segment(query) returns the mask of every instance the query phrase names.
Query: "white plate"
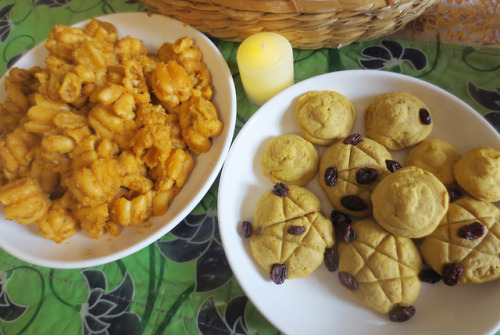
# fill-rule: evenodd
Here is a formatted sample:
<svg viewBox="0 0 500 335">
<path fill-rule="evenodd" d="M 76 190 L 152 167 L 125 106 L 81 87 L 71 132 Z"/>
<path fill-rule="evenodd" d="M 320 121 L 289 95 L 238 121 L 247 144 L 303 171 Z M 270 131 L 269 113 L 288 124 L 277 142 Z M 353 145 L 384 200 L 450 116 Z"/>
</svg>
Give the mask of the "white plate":
<svg viewBox="0 0 500 335">
<path fill-rule="evenodd" d="M 500 315 L 498 311 L 500 296 L 500 280 L 479 285 L 460 285 L 453 287 L 446 286 L 441 282 L 434 285 L 423 283 L 421 293 L 414 304 L 417 311 L 414 317 L 407 322 L 397 323 L 389 321 L 388 316 L 373 312 L 363 307 L 339 284 L 337 274 L 328 272 L 323 265 L 306 278 L 289 280 L 281 285 L 275 285 L 252 258 L 248 241 L 241 236 L 241 220 L 253 221 L 253 214 L 258 198 L 274 185 L 260 172 L 259 161 L 264 146 L 272 137 L 287 133 L 300 134 L 293 115 L 298 96 L 312 90 L 332 90 L 342 93 L 353 102 L 357 113 L 357 119 L 353 132 L 363 133 L 363 111 L 374 95 L 399 90 L 408 91 L 423 99 L 431 109 L 434 125 L 431 137 L 440 137 L 453 143 L 462 154 L 475 146 L 488 145 L 500 150 L 500 136 L 480 115 L 454 96 L 426 82 L 402 75 L 387 72 L 363 70 L 355 70 L 331 73 L 312 78 L 296 84 L 277 95 L 260 108 L 245 125 L 234 142 L 226 160 L 221 177 L 218 196 L 218 215 L 222 240 L 230 266 L 246 294 L 263 315 L 285 334 L 406 334 L 478 334 L 491 333 L 500 328 Z M 328 216 L 332 209 L 315 179 L 306 186 L 322 200 L 324 214 Z M 402 162 L 404 152 L 393 156 Z"/>
<path fill-rule="evenodd" d="M 98 240 L 91 239 L 83 230 L 59 244 L 41 237 L 36 225 L 22 225 L 5 220 L 2 212 L 0 222 L 0 247 L 22 260 L 38 265 L 55 268 L 77 268 L 93 266 L 109 262 L 129 255 L 147 246 L 167 233 L 190 213 L 207 192 L 219 173 L 230 146 L 233 137 L 236 117 L 236 97 L 233 79 L 225 60 L 215 45 L 204 34 L 181 22 L 161 15 L 142 13 L 120 13 L 99 17 L 98 19 L 114 24 L 121 38 L 127 35 L 143 40 L 149 51 L 155 51 L 165 42 L 175 42 L 179 37 L 190 36 L 201 51 L 211 73 L 214 87 L 214 97 L 213 102 L 218 111 L 219 117 L 224 124 L 224 130 L 213 142 L 211 150 L 195 158 L 195 166 L 187 182 L 182 190 L 174 199 L 166 214 L 160 217 L 154 217 L 145 226 L 125 228 L 118 237 L 104 236 Z M 14 66 L 28 68 L 34 65 L 44 66 L 44 60 L 47 54 L 43 42 L 22 57 Z M 0 82 L 0 101 L 5 100 L 4 77 Z M 83 28 L 87 21 L 74 25 Z"/>
</svg>

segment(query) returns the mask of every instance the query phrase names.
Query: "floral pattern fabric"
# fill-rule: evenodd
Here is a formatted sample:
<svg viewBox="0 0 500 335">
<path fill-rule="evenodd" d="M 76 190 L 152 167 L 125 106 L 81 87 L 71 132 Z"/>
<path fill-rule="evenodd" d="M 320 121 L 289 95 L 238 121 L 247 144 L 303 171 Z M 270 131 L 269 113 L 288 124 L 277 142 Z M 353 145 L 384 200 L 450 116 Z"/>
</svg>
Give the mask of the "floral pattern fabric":
<svg viewBox="0 0 500 335">
<path fill-rule="evenodd" d="M 127 334 L 279 334 L 279 330 L 275 329 L 247 298 L 234 277 L 225 255 L 219 232 L 217 216 L 217 196 L 218 180 L 199 204 L 174 230 L 156 242 L 134 254 L 115 262 L 87 269 L 62 270 L 38 267 L 19 260 L 0 249 L 0 335 L 21 334 L 82 334 L 86 335 Z M 489 21 L 490 16 L 498 17 L 500 11 L 498 1 L 443 0 L 440 5 L 410 25 L 411 29 L 375 40 L 353 44 L 340 49 L 294 50 L 295 82 L 328 72 L 352 69 L 370 69 L 395 72 L 419 78 L 441 87 L 466 102 L 495 127 L 500 133 L 500 59 L 498 19 Z M 146 11 L 145 7 L 137 0 L 0 0 L 0 75 L 5 74 L 10 67 L 31 48 L 45 39 L 54 24 L 72 24 L 93 17 L 124 11 Z M 239 43 L 213 40 L 226 59 L 234 79 L 238 100 L 237 133 L 257 109 L 245 96 L 236 64 L 236 53 Z M 457 20 L 469 28 L 456 31 Z"/>
</svg>

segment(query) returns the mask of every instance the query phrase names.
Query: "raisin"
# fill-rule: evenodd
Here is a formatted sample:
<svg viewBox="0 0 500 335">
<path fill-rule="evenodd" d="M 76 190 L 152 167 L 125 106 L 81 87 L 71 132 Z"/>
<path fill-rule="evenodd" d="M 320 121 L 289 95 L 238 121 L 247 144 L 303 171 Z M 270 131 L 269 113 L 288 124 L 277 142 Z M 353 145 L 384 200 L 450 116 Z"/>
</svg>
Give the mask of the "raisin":
<svg viewBox="0 0 500 335">
<path fill-rule="evenodd" d="M 252 224 L 248 221 L 244 221 L 243 220 L 241 228 L 242 226 L 243 236 L 246 238 L 250 238 L 252 234 Z"/>
<path fill-rule="evenodd" d="M 353 211 L 362 211 L 367 209 L 368 207 L 366 203 L 359 197 L 355 195 L 349 195 L 341 198 L 341 204 L 346 208 Z"/>
<path fill-rule="evenodd" d="M 356 180 L 358 184 L 367 185 L 365 184 L 370 184 L 374 182 L 378 176 L 378 170 L 374 169 L 375 168 L 364 167 L 357 171 L 356 176 Z"/>
<path fill-rule="evenodd" d="M 449 188 L 447 189 L 449 197 L 449 202 L 451 203 L 457 200 L 462 197 L 462 194 L 460 189 L 456 188 Z"/>
<path fill-rule="evenodd" d="M 351 218 L 347 215 L 337 210 L 333 210 L 330 216 L 332 220 L 332 223 L 335 229 L 335 235 L 340 239 L 348 243 L 352 242 L 352 241 L 356 240 L 357 236 L 352 226 L 352 222 Z"/>
<path fill-rule="evenodd" d="M 350 224 L 352 223 L 352 221 L 350 217 L 348 215 L 341 212 L 337 210 L 332 210 L 331 215 L 330 215 L 333 225 L 336 227 L 337 224 L 343 222 Z"/>
<path fill-rule="evenodd" d="M 297 236 L 303 234 L 305 232 L 306 228 L 303 226 L 290 226 L 287 231 L 289 234 Z"/>
<path fill-rule="evenodd" d="M 462 238 L 469 240 L 474 240 L 483 236 L 486 231 L 486 230 L 485 226 L 481 223 L 477 221 L 476 221 L 472 223 L 471 224 L 462 226 L 457 232 L 457 235 Z"/>
<path fill-rule="evenodd" d="M 276 183 L 273 188 L 273 194 L 280 197 L 285 197 L 288 193 L 288 189 L 286 185 L 282 183 Z"/>
<path fill-rule="evenodd" d="M 334 167 L 328 167 L 325 171 L 324 176 L 324 180 L 326 185 L 328 186 L 332 186 L 336 183 L 337 179 L 337 169 Z"/>
<path fill-rule="evenodd" d="M 350 243 L 356 240 L 357 239 L 357 235 L 352 225 L 348 224 L 342 223 L 339 228 L 336 231 L 337 236 L 345 242 Z"/>
<path fill-rule="evenodd" d="M 394 160 L 387 160 L 385 161 L 387 169 L 392 173 L 402 168 L 402 167 L 400 163 Z"/>
<path fill-rule="evenodd" d="M 363 140 L 363 139 L 362 135 L 358 134 L 353 134 L 348 136 L 343 140 L 343 142 L 344 144 L 353 145 L 355 146 L 356 145 Z"/>
<path fill-rule="evenodd" d="M 273 282 L 278 285 L 283 284 L 287 276 L 287 269 L 285 265 L 283 264 L 276 263 L 272 265 L 272 266 L 270 274 L 270 277 Z"/>
<path fill-rule="evenodd" d="M 420 281 L 428 283 L 433 284 L 440 281 L 441 280 L 441 276 L 438 273 L 431 269 L 424 269 L 420 271 L 419 276 L 418 274 Z"/>
<path fill-rule="evenodd" d="M 421 123 L 425 125 L 430 125 L 432 122 L 431 116 L 428 110 L 424 108 L 421 108 L 419 111 L 419 115 Z"/>
<path fill-rule="evenodd" d="M 327 248 L 325 249 L 324 260 L 325 264 L 328 270 L 328 271 L 333 272 L 337 270 L 338 268 L 339 257 L 337 251 L 333 248 Z"/>
<path fill-rule="evenodd" d="M 338 277 L 341 284 L 341 285 L 350 290 L 355 290 L 358 288 L 358 284 L 355 278 L 350 273 L 346 272 L 339 272 Z"/>
<path fill-rule="evenodd" d="M 408 320 L 414 315 L 416 311 L 415 307 L 411 305 L 406 307 L 398 304 L 391 309 L 389 313 L 389 317 L 391 321 L 396 322 L 403 322 Z"/>
<path fill-rule="evenodd" d="M 456 263 L 448 263 L 450 264 L 445 264 L 443 267 L 442 274 L 443 283 L 449 286 L 453 286 L 459 283 L 459 282 L 464 270 L 461 266 Z"/>
</svg>

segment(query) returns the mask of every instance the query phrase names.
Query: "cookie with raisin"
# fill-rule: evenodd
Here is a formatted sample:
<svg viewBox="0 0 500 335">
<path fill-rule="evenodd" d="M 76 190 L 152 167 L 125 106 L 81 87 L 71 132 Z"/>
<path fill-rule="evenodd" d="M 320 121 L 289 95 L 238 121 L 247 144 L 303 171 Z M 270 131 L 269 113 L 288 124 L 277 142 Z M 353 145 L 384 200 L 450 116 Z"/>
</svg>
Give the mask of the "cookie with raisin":
<svg viewBox="0 0 500 335">
<path fill-rule="evenodd" d="M 372 218 L 367 218 L 352 224 L 357 236 L 356 240 L 351 242 L 339 241 L 337 246 L 339 258 L 338 276 L 341 284 L 346 288 L 350 294 L 366 307 L 381 313 L 389 313 L 392 320 L 394 314 L 401 310 L 415 311 L 412 305 L 419 295 L 421 284 L 418 275 L 422 268 L 422 260 L 418 248 L 411 239 L 393 235 L 384 229 Z M 406 321 L 404 320 L 393 320 L 394 321 Z"/>
<path fill-rule="evenodd" d="M 448 209 L 449 199 L 449 195 L 445 186 L 430 172 L 414 166 L 409 166 L 398 170 L 384 178 L 377 186 L 372 193 L 373 215 L 377 222 L 385 229 L 395 235 L 410 238 L 418 238 L 423 237 L 431 233 L 436 228 Z"/>
<path fill-rule="evenodd" d="M 454 174 L 458 184 L 472 196 L 480 200 L 491 202 L 500 201 L 500 152 L 492 147 L 482 146 L 473 149 L 464 154 L 462 158 L 454 165 Z"/>
<path fill-rule="evenodd" d="M 271 274 L 278 265 L 281 272 L 286 271 L 286 279 L 302 278 L 308 276 L 319 266 L 323 263 L 326 248 L 331 248 L 334 244 L 334 229 L 330 219 L 324 216 L 320 211 L 321 204 L 319 199 L 310 191 L 300 186 L 292 185 L 276 184 L 273 190 L 267 192 L 259 198 L 255 211 L 250 240 L 250 247 L 253 257 L 266 272 Z"/>
<path fill-rule="evenodd" d="M 332 144 L 337 140 L 346 137 L 351 131 L 355 121 L 355 112 L 353 104 L 343 95 L 337 92 L 325 90 L 323 91 L 311 91 L 300 96 L 295 111 L 295 119 L 304 138 L 314 144 L 325 146 Z"/>
<path fill-rule="evenodd" d="M 466 195 L 450 204 L 446 214 L 437 227 L 431 234 L 420 241 L 418 245 L 424 260 L 435 271 L 441 275 L 445 284 L 452 286 L 461 283 L 481 283 L 491 281 L 500 277 L 500 209 L 491 203 L 478 200 L 470 196 Z"/>
<path fill-rule="evenodd" d="M 407 92 L 398 91 L 375 96 L 367 108 L 364 115 L 364 124 L 366 136 L 380 143 L 390 150 L 402 150 L 417 144 L 429 136 L 433 128 L 433 124 L 430 110 L 422 100 L 414 95 Z"/>
<path fill-rule="evenodd" d="M 368 138 L 364 138 L 358 134 L 353 134 L 331 145 L 325 150 L 320 159 L 318 175 L 318 181 L 332 206 L 337 210 L 355 217 L 366 217 L 372 213 L 371 193 L 375 187 L 384 177 L 390 173 L 387 168 L 386 161 L 391 160 L 392 156 L 385 147 L 375 141 Z"/>
<path fill-rule="evenodd" d="M 266 177 L 274 183 L 280 182 L 302 186 L 312 180 L 318 169 L 319 156 L 314 146 L 309 142 L 300 136 L 292 134 L 286 134 L 271 138 L 265 147 L 261 156 L 260 163 L 261 170 Z"/>
</svg>

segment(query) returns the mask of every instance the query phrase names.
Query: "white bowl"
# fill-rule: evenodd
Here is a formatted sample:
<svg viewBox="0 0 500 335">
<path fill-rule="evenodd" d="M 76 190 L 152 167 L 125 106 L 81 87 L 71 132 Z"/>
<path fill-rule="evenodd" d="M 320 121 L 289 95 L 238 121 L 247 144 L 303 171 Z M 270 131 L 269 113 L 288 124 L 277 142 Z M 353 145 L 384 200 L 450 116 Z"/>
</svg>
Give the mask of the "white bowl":
<svg viewBox="0 0 500 335">
<path fill-rule="evenodd" d="M 203 34 L 191 27 L 177 20 L 160 15 L 147 13 L 119 13 L 96 18 L 114 24 L 118 31 L 120 38 L 130 35 L 143 41 L 149 51 L 156 51 L 163 42 L 173 42 L 183 36 L 190 36 L 203 53 L 203 59 L 211 73 L 214 87 L 214 95 L 213 102 L 218 111 L 219 117 L 224 124 L 224 130 L 213 142 L 211 150 L 195 158 L 195 166 L 182 190 L 174 199 L 165 215 L 151 218 L 147 223 L 137 227 L 127 227 L 118 237 L 104 236 L 97 240 L 90 238 L 82 229 L 72 237 L 59 244 L 41 237 L 36 224 L 22 225 L 4 218 L 3 207 L 0 213 L 0 247 L 17 258 L 30 263 L 51 268 L 78 268 L 94 266 L 110 262 L 129 255 L 147 246 L 167 233 L 190 213 L 205 195 L 218 175 L 228 151 L 233 137 L 236 117 L 236 95 L 232 76 L 225 60 L 215 45 Z M 28 68 L 35 65 L 44 66 L 44 60 L 47 55 L 43 42 L 24 55 L 14 66 L 22 68 Z M 4 77 L 0 81 L 0 101 L 5 100 Z M 88 20 L 74 25 L 78 27 L 84 27 Z"/>
</svg>

